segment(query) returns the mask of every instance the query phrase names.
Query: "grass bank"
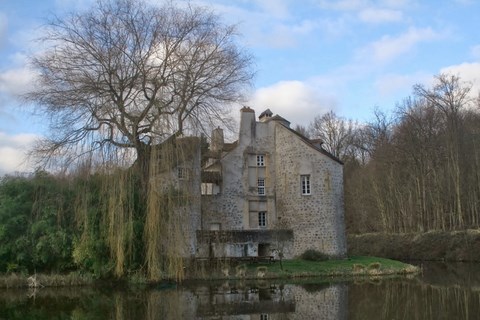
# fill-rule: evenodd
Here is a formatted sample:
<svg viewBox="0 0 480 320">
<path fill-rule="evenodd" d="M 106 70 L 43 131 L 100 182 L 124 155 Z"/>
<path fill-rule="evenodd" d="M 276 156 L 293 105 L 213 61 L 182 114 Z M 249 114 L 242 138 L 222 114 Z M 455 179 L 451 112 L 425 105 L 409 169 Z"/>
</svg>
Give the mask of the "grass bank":
<svg viewBox="0 0 480 320">
<path fill-rule="evenodd" d="M 95 283 L 95 279 L 91 276 L 87 274 L 70 273 L 68 274 L 40 274 L 30 275 L 15 273 L 4 275 L 0 275 L 0 288 L 25 288 L 29 287 L 33 288 L 52 287 L 62 287 L 85 286 L 92 285 Z"/>
<path fill-rule="evenodd" d="M 348 252 L 353 255 L 364 255 L 382 257 L 401 260 L 460 261 L 467 261 L 476 262 L 480 261 L 480 229 L 472 229 L 461 231 L 433 231 L 422 233 L 373 233 L 357 235 L 349 235 L 347 240 L 348 246 Z"/>
<path fill-rule="evenodd" d="M 279 261 L 272 263 L 246 263 L 240 264 L 220 263 L 188 275 L 186 280 L 210 280 L 233 279 L 296 279 L 312 277 L 334 278 L 345 279 L 343 278 L 370 277 L 391 275 L 412 274 L 420 271 L 417 267 L 397 261 L 383 258 L 355 256 L 341 260 L 313 261 L 298 259 Z M 68 274 L 38 274 L 34 276 L 13 273 L 6 275 L 0 275 L 0 288 L 29 288 L 87 286 L 105 283 L 105 280 L 97 280 L 87 274 L 72 273 Z M 143 276 L 137 276 L 124 279 L 108 281 L 110 284 L 114 282 L 135 285 L 148 285 L 149 281 Z"/>
<path fill-rule="evenodd" d="M 333 277 L 344 278 L 351 278 L 367 276 L 399 275 L 404 274 L 413 274 L 419 272 L 419 268 L 408 264 L 393 260 L 382 258 L 359 256 L 354 256 L 347 259 L 339 260 L 315 261 L 301 260 L 303 259 L 284 260 L 281 265 L 278 261 L 274 263 L 254 263 L 234 265 L 230 264 L 225 264 L 216 268 L 205 276 L 205 274 L 198 278 L 207 279 L 288 279 L 312 277 L 322 277 L 329 278 Z"/>
</svg>

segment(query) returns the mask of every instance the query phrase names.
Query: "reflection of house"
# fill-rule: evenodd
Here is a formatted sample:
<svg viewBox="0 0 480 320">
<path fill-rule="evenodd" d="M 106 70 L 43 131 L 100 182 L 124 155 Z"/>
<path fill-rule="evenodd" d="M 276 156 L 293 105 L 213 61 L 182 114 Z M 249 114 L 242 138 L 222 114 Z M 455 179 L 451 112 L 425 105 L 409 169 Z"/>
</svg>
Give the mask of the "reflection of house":
<svg viewBox="0 0 480 320">
<path fill-rule="evenodd" d="M 192 288 L 196 302 L 189 304 L 192 308 L 188 316 L 197 319 L 265 319 L 328 319 L 343 320 L 348 318 L 348 293 L 346 284 L 335 284 L 331 285 L 310 283 L 311 284 L 297 285 L 285 284 L 279 285 L 272 282 L 262 281 L 258 282 L 224 282 L 221 286 L 199 287 Z"/>
<path fill-rule="evenodd" d="M 196 257 L 218 257 L 265 256 L 272 255 L 275 249 L 281 251 L 286 259 L 297 256 L 309 249 L 314 249 L 330 255 L 341 256 L 346 255 L 346 243 L 344 231 L 343 196 L 343 167 L 340 161 L 321 148 L 320 144 L 311 141 L 290 128 L 288 121 L 268 110 L 261 114 L 257 123 L 253 109 L 245 107 L 241 109 L 241 119 L 238 141 L 233 144 L 224 143 L 221 128 L 214 130 L 207 161 L 202 170 L 201 197 L 201 215 L 197 230 Z"/>
</svg>

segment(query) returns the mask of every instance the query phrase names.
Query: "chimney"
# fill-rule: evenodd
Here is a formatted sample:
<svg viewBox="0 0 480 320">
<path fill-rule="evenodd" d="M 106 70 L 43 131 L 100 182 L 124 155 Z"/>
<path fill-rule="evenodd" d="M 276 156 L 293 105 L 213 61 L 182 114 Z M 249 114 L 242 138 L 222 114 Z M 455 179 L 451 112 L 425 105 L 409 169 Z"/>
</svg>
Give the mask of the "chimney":
<svg viewBox="0 0 480 320">
<path fill-rule="evenodd" d="M 270 118 L 271 118 L 273 114 L 270 109 L 267 109 L 261 113 L 259 117 L 259 121 L 261 122 L 265 122 Z"/>
<path fill-rule="evenodd" d="M 239 145 L 251 145 L 252 140 L 255 136 L 255 111 L 250 108 L 245 106 L 241 110 L 241 115 L 239 135 Z"/>
<path fill-rule="evenodd" d="M 211 143 L 210 150 L 214 152 L 220 152 L 223 150 L 224 142 L 224 137 L 223 130 L 219 127 L 212 131 L 211 139 Z"/>
</svg>

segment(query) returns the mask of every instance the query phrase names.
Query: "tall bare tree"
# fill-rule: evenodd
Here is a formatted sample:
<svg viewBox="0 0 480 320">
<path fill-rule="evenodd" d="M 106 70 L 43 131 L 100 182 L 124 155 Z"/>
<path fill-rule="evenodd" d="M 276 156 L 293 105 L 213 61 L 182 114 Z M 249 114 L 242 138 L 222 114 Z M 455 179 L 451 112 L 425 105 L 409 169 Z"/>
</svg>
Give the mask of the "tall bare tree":
<svg viewBox="0 0 480 320">
<path fill-rule="evenodd" d="M 353 140 L 353 129 L 354 127 L 353 122 L 338 116 L 332 111 L 331 111 L 323 115 L 315 117 L 311 124 L 309 125 L 310 137 L 321 139 L 323 142 L 322 146 L 333 155 L 343 160 L 351 150 Z"/>
<path fill-rule="evenodd" d="M 32 58 L 32 65 L 39 75 L 35 88 L 25 96 L 27 100 L 33 102 L 50 121 L 50 135 L 34 150 L 44 161 L 60 154 L 68 159 L 97 150 L 126 149 L 134 150 L 137 164 L 143 172 L 148 172 L 148 161 L 152 145 L 225 117 L 225 108 L 233 102 L 239 101 L 252 78 L 251 56 L 237 44 L 235 27 L 223 24 L 220 18 L 207 9 L 193 6 L 179 7 L 170 2 L 160 7 L 150 5 L 140 0 L 98 0 L 90 10 L 50 20 L 46 34 L 40 39 L 47 46 L 46 50 Z"/>
<path fill-rule="evenodd" d="M 469 95 L 471 89 L 471 85 L 463 83 L 458 76 L 445 74 L 441 74 L 436 77 L 436 83 L 430 90 L 421 85 L 414 86 L 414 94 L 424 99 L 435 108 L 442 112 L 445 118 L 446 128 L 446 142 L 448 153 L 448 163 L 450 168 L 449 173 L 450 173 L 455 196 L 452 211 L 454 211 L 456 219 L 455 225 L 464 226 L 464 213 L 462 207 L 461 182 L 461 162 L 460 157 L 463 141 L 461 126 L 462 120 L 462 111 L 471 106 L 473 102 Z"/>
</svg>

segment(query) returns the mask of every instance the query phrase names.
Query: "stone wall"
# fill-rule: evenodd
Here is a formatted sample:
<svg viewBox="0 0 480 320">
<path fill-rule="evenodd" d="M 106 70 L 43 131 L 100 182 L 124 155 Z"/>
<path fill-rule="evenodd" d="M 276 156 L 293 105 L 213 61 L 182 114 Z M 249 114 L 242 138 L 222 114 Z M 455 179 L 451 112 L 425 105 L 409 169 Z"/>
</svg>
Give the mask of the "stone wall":
<svg viewBox="0 0 480 320">
<path fill-rule="evenodd" d="M 282 226 L 293 229 L 295 238 L 294 251 L 295 256 L 301 255 L 306 249 L 314 249 L 333 256 L 344 256 L 346 252 L 346 244 L 344 226 L 343 191 L 343 168 L 341 164 L 307 144 L 301 137 L 297 136 L 288 129 L 280 125 L 277 125 L 275 137 L 276 145 L 276 188 L 278 219 Z M 311 195 L 302 195 L 300 175 L 310 175 Z"/>
</svg>

